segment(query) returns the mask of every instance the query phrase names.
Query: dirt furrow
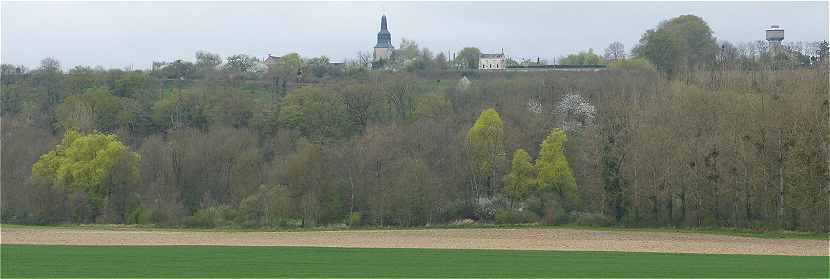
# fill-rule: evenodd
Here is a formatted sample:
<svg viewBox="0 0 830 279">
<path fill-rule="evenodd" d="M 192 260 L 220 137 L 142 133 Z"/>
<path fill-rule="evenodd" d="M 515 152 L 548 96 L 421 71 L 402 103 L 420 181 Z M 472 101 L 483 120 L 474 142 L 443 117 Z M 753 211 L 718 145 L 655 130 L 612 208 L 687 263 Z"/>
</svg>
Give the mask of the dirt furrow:
<svg viewBox="0 0 830 279">
<path fill-rule="evenodd" d="M 56 228 L 1 228 L 0 243 L 7 244 L 102 245 L 217 245 L 240 246 L 309 246 L 332 247 L 397 248 L 487 249 L 543 250 L 608 251 L 691 253 L 780 255 L 828 256 L 830 249 L 826 240 L 770 239 L 705 234 L 685 233 L 617 231 L 598 231 L 571 229 L 456 229 L 332 231 L 284 232 L 237 232 L 129 230 L 95 230 Z"/>
</svg>

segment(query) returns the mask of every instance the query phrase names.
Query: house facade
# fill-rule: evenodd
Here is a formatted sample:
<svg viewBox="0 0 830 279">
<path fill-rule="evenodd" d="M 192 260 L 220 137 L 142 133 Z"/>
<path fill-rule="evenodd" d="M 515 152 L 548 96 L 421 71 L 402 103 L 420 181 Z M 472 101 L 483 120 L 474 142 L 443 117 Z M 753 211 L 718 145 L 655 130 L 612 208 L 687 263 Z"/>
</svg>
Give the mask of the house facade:
<svg viewBox="0 0 830 279">
<path fill-rule="evenodd" d="M 501 54 L 481 54 L 479 58 L 479 65 L 478 70 L 502 70 L 506 69 L 506 62 L 504 54 L 500 53 Z"/>
</svg>

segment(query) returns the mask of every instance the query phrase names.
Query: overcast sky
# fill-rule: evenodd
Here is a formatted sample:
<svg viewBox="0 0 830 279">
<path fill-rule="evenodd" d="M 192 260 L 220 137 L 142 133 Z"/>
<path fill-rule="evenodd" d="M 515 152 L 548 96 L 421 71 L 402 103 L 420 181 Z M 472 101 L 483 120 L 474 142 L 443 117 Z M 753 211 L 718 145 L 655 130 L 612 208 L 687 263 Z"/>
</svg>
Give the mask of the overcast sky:
<svg viewBox="0 0 830 279">
<path fill-rule="evenodd" d="M 172 3 L 73 3 L 59 2 L 43 3 L 1 2 L 0 62 L 35 67 L 43 57 L 56 57 L 66 69 L 79 65 L 149 68 L 153 61 L 192 60 L 196 51 L 205 50 L 226 56 L 243 53 L 263 58 L 269 53 L 277 56 L 290 52 L 298 52 L 303 56 L 327 55 L 334 61 L 352 58 L 360 51 L 369 51 L 375 44 L 381 14 L 387 13 L 393 44 L 398 46 L 402 37 L 413 40 L 435 52 L 456 52 L 466 46 L 477 46 L 484 52 L 500 52 L 502 48 L 507 56 L 552 58 L 590 48 L 600 53 L 611 41 L 622 41 L 630 51 L 645 30 L 653 28 L 661 21 L 684 14 L 695 14 L 707 21 L 718 39 L 736 42 L 747 42 L 765 38 L 763 29 L 774 23 L 785 28 L 786 41 L 815 41 L 828 39 L 828 2 L 593 2 L 583 3 L 561 2 L 477 2 L 375 3 L 371 2 L 251 3 L 186 2 Z"/>
</svg>

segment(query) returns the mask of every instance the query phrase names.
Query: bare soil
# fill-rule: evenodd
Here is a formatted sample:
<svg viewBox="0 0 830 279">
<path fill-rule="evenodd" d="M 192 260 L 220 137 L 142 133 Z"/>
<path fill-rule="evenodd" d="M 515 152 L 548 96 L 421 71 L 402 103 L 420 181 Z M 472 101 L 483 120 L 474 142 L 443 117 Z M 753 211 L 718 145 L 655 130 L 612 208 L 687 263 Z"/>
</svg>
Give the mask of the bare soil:
<svg viewBox="0 0 830 279">
<path fill-rule="evenodd" d="M 771 239 L 690 233 L 647 232 L 637 231 L 596 231 L 577 229 L 526 228 L 512 229 L 452 229 L 336 231 L 278 232 L 251 232 L 136 230 L 91 230 L 68 228 L 1 228 L 0 233 L 0 244 L 74 245 L 213 245 L 236 246 L 307 246 L 330 247 L 395 248 L 485 249 L 529 250 L 612 251 L 643 252 L 782 255 L 815 256 L 829 256 L 830 248 L 827 240 Z"/>
</svg>

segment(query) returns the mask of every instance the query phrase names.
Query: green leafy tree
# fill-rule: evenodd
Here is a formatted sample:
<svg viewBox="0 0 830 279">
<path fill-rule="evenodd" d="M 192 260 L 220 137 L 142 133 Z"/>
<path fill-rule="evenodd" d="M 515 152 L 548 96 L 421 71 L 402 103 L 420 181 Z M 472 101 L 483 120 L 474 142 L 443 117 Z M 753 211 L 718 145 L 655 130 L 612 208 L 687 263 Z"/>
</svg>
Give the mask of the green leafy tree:
<svg viewBox="0 0 830 279">
<path fill-rule="evenodd" d="M 561 203 L 566 205 L 577 202 L 576 184 L 574 176 L 564 152 L 564 145 L 568 139 L 565 132 L 560 129 L 556 128 L 548 135 L 541 145 L 540 153 L 535 166 L 537 172 L 538 188 L 541 191 L 552 191 L 558 194 Z"/>
<path fill-rule="evenodd" d="M 290 53 L 281 57 L 279 61 L 276 64 L 270 65 L 268 71 L 269 75 L 279 77 L 279 79 L 284 81 L 289 80 L 296 80 L 298 72 L 302 71 L 303 63 L 301 56 L 297 53 Z"/>
<path fill-rule="evenodd" d="M 491 108 L 482 112 L 472 128 L 468 131 L 467 140 L 472 152 L 473 160 L 473 168 L 475 176 L 479 177 L 483 177 L 489 182 L 483 185 L 489 185 L 489 189 L 474 189 L 474 193 L 478 196 L 482 193 L 491 193 L 495 189 L 496 169 L 498 156 L 502 153 L 504 138 L 504 126 L 501 117 L 495 109 Z M 478 188 L 483 181 L 477 181 L 474 186 Z"/>
<path fill-rule="evenodd" d="M 335 69 L 330 65 L 330 59 L 326 56 L 321 56 L 319 57 L 311 58 L 306 60 L 305 63 L 308 67 L 311 75 L 316 78 L 322 78 L 326 76 L 330 76 L 335 73 Z"/>
<path fill-rule="evenodd" d="M 177 90 L 172 94 L 164 97 L 153 105 L 151 117 L 155 125 L 165 129 L 169 128 L 192 127 L 205 128 L 208 126 L 209 118 L 208 106 L 202 95 L 192 90 L 182 91 Z"/>
<path fill-rule="evenodd" d="M 457 55 L 454 62 L 459 65 L 460 65 L 465 69 L 478 69 L 479 59 L 481 52 L 478 48 L 474 47 L 466 47 L 460 51 Z"/>
<path fill-rule="evenodd" d="M 304 136 L 314 140 L 320 140 L 323 138 L 332 138 L 341 137 L 349 134 L 353 129 L 351 117 L 347 109 L 342 95 L 319 87 L 308 86 L 300 88 L 290 93 L 281 104 L 279 115 L 279 122 L 283 127 L 296 129 L 302 132 Z"/>
<path fill-rule="evenodd" d="M 197 51 L 195 55 L 196 60 L 195 65 L 196 74 L 201 78 L 211 78 L 211 75 L 215 73 L 220 65 L 223 63 L 223 58 L 218 54 L 212 53 L 205 51 Z"/>
<path fill-rule="evenodd" d="M 122 97 L 130 97 L 135 98 L 143 89 L 147 87 L 145 84 L 148 80 L 146 75 L 140 71 L 134 71 L 126 74 L 119 79 L 115 81 L 115 85 L 113 91 L 115 95 Z"/>
<path fill-rule="evenodd" d="M 239 73 L 247 73 L 256 71 L 257 66 L 260 62 L 256 57 L 250 56 L 243 54 L 236 54 L 228 57 L 224 68 L 228 71 Z"/>
<path fill-rule="evenodd" d="M 605 62 L 603 58 L 593 52 L 593 49 L 590 49 L 586 52 L 581 52 L 577 54 L 571 54 L 565 57 L 560 59 L 559 64 L 564 65 L 595 65 L 604 64 Z"/>
<path fill-rule="evenodd" d="M 696 70 L 705 65 L 712 63 L 715 55 L 719 49 L 715 39 L 712 34 L 713 32 L 708 25 L 702 18 L 692 15 L 683 15 L 660 23 L 656 29 L 652 29 L 643 34 L 638 46 L 634 48 L 633 52 L 636 56 L 646 58 L 655 65 L 657 69 L 672 75 L 678 72 Z"/>
<path fill-rule="evenodd" d="M 93 213 L 93 221 L 99 210 L 103 201 L 112 196 L 115 189 L 123 190 L 124 185 L 137 185 L 140 179 L 138 165 L 140 158 L 138 154 L 133 152 L 114 135 L 96 132 L 87 134 L 83 134 L 71 129 L 65 133 L 62 142 L 49 152 L 39 158 L 32 167 L 32 175 L 51 179 L 53 185 L 63 188 L 72 193 L 85 193 Z"/>
<path fill-rule="evenodd" d="M 199 51 L 195 53 L 196 61 L 196 67 L 204 69 L 213 69 L 222 63 L 223 61 L 222 57 L 218 54 L 208 52 L 204 51 Z"/>
<path fill-rule="evenodd" d="M 188 61 L 184 61 L 180 59 L 170 63 L 160 63 L 156 68 L 157 70 L 153 73 L 161 78 L 168 79 L 191 79 L 194 72 L 194 67 L 193 63 Z"/>
<path fill-rule="evenodd" d="M 511 202 L 524 200 L 528 195 L 535 182 L 533 175 L 533 166 L 530 155 L 523 149 L 517 149 L 514 153 L 510 171 L 504 178 L 504 183 L 503 192 L 511 201 Z"/>
<path fill-rule="evenodd" d="M 402 38 L 401 41 L 400 46 L 396 53 L 400 59 L 407 60 L 411 60 L 416 59 L 419 53 L 419 46 L 415 41 L 411 40 L 407 40 L 406 38 Z"/>
<path fill-rule="evenodd" d="M 71 96 L 65 99 L 56 109 L 58 122 L 61 127 L 71 129 L 78 129 L 82 131 L 90 131 L 94 129 L 107 132 L 112 131 L 119 127 L 129 125 L 135 118 L 139 109 L 133 99 L 113 96 L 108 89 L 101 87 L 98 87 L 88 90 L 84 94 Z"/>
<path fill-rule="evenodd" d="M 283 185 L 260 185 L 255 192 L 240 201 L 239 209 L 243 224 L 248 227 L 275 227 L 280 225 L 285 218 L 289 217 L 289 195 L 287 187 Z"/>
<path fill-rule="evenodd" d="M 439 53 L 434 57 L 433 62 L 433 67 L 435 70 L 444 71 L 448 69 L 448 63 L 446 55 L 442 52 L 443 53 Z"/>
</svg>

